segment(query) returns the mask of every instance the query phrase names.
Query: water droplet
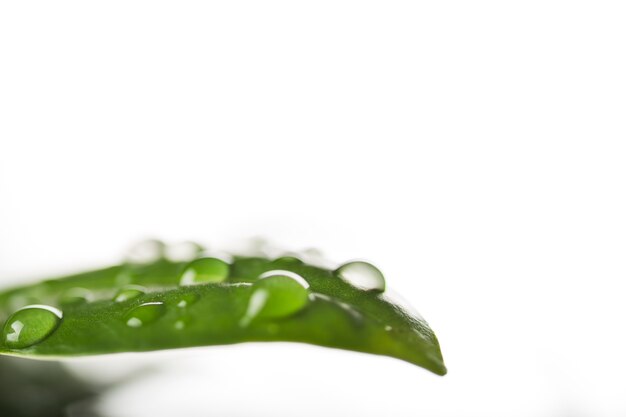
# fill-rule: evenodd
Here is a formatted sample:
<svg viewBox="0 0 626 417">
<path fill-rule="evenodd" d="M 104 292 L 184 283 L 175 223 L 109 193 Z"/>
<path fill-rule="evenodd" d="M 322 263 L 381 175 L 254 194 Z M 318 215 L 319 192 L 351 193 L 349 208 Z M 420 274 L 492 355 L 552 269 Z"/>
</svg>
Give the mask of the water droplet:
<svg viewBox="0 0 626 417">
<path fill-rule="evenodd" d="M 19 349 L 29 347 L 42 341 L 55 331 L 62 319 L 62 312 L 56 308 L 44 305 L 29 305 L 17 311 L 8 318 L 3 329 L 3 339 L 8 347 Z"/>
<path fill-rule="evenodd" d="M 379 269 L 369 263 L 361 261 L 355 261 L 344 264 L 335 271 L 338 276 L 345 281 L 354 286 L 361 289 L 379 292 L 383 292 L 385 289 L 385 280 L 383 275 Z"/>
<path fill-rule="evenodd" d="M 84 288 L 79 287 L 75 287 L 68 290 L 60 297 L 59 302 L 62 305 L 74 305 L 88 302 L 93 301 L 94 297 L 92 292 Z"/>
<path fill-rule="evenodd" d="M 229 273 L 230 267 L 226 262 L 220 259 L 211 257 L 205 258 L 197 259 L 188 264 L 183 271 L 180 278 L 180 285 L 196 285 L 210 283 L 219 283 L 225 281 L 227 278 Z"/>
<path fill-rule="evenodd" d="M 146 288 L 141 286 L 135 285 L 127 285 L 119 290 L 116 294 L 114 298 L 114 302 L 123 302 L 128 300 L 133 299 L 141 295 L 146 293 Z"/>
<path fill-rule="evenodd" d="M 147 240 L 138 243 L 129 249 L 126 256 L 126 260 L 130 263 L 142 264 L 146 264 L 154 262 L 163 258 L 165 254 L 166 245 L 162 241 L 156 240 Z"/>
<path fill-rule="evenodd" d="M 199 297 L 195 294 L 192 293 L 188 294 L 184 294 L 179 297 L 177 303 L 176 301 L 176 306 L 180 308 L 185 308 L 195 303 L 198 299 Z"/>
<path fill-rule="evenodd" d="M 151 323 L 155 321 L 165 313 L 165 307 L 163 302 L 147 302 L 136 307 L 126 314 L 125 319 L 126 324 L 130 327 L 137 328 Z"/>
<path fill-rule="evenodd" d="M 166 256 L 170 261 L 175 262 L 179 262 L 190 261 L 196 258 L 206 250 L 203 246 L 195 242 L 187 241 L 168 246 L 166 249 Z"/>
<path fill-rule="evenodd" d="M 191 323 L 191 319 L 189 317 L 185 316 L 178 319 L 174 322 L 174 328 L 177 330 L 181 330 L 185 328 Z"/>
<path fill-rule="evenodd" d="M 304 279 L 296 274 L 286 271 L 270 271 L 276 275 L 269 275 L 263 274 L 258 281 L 254 282 L 252 294 L 249 300 L 247 311 L 240 323 L 243 326 L 247 326 L 254 318 L 279 318 L 289 316 L 303 309 L 309 303 L 309 294 L 306 287 L 308 285 Z M 294 275 L 300 278 L 295 280 Z"/>
</svg>

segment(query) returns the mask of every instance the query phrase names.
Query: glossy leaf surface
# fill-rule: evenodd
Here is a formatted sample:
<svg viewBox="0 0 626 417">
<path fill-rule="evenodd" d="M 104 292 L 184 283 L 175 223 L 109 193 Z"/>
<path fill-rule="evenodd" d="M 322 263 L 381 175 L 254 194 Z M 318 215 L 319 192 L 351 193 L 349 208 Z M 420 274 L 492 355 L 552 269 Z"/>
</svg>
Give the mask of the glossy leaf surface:
<svg viewBox="0 0 626 417">
<path fill-rule="evenodd" d="M 273 260 L 257 257 L 237 257 L 228 262 L 228 268 L 199 268 L 194 272 L 202 278 L 190 285 L 184 274 L 189 274 L 189 262 L 174 262 L 161 258 L 144 264 L 128 263 L 0 292 L 0 317 L 4 324 L 0 341 L 0 353 L 19 356 L 58 357 L 141 351 L 260 341 L 291 341 L 390 356 L 416 364 L 442 376 L 446 372 L 438 342 L 433 332 L 421 317 L 398 304 L 384 292 L 384 283 L 369 289 L 354 285 L 341 278 L 341 268 L 337 272 L 299 262 L 289 257 Z M 30 311 L 34 305 L 52 309 L 41 313 Z M 47 311 L 58 311 L 61 315 L 57 324 Z M 16 329 L 28 338 L 22 344 Z"/>
</svg>

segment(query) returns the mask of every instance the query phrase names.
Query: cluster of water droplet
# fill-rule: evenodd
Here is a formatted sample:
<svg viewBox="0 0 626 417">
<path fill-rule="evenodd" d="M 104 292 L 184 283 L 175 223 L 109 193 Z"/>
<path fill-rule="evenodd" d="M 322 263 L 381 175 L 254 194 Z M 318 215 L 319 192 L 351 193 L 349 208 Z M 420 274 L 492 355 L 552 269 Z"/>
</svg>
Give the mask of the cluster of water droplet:
<svg viewBox="0 0 626 417">
<path fill-rule="evenodd" d="M 237 284 L 251 287 L 246 311 L 239 323 L 244 327 L 259 319 L 277 319 L 293 315 L 304 309 L 314 299 L 309 292 L 309 284 L 300 274 L 284 269 L 263 272 L 253 283 Z M 231 266 L 227 259 L 216 257 L 201 257 L 203 250 L 202 246 L 189 242 L 169 247 L 158 241 L 148 241 L 135 246 L 129 253 L 127 261 L 136 263 L 155 262 L 167 256 L 171 260 L 188 261 L 179 276 L 179 286 L 186 286 L 218 284 L 226 283 L 231 273 Z M 37 304 L 24 307 L 18 310 L 9 317 L 4 325 L 2 337 L 7 347 L 14 349 L 23 349 L 39 343 L 51 335 L 60 324 L 63 316 L 62 310 L 46 305 Z M 335 275 L 352 286 L 366 291 L 381 292 L 385 291 L 385 281 L 381 272 L 371 264 L 361 261 L 347 262 L 335 270 Z M 146 301 L 132 307 L 124 316 L 124 321 L 130 328 L 139 328 L 154 322 L 167 312 L 164 302 L 156 300 Z M 198 300 L 197 294 L 188 293 L 181 295 L 176 304 L 177 317 L 174 323 L 174 329 L 183 330 L 192 320 L 186 309 Z M 60 296 L 58 305 L 67 306 L 93 301 L 93 294 L 85 288 L 76 287 L 69 290 Z M 128 284 L 129 278 L 113 297 L 114 303 L 123 303 L 141 296 L 148 292 L 145 287 Z M 299 266 L 302 262 L 297 255 L 290 254 L 279 257 L 275 261 L 284 267 Z"/>
</svg>

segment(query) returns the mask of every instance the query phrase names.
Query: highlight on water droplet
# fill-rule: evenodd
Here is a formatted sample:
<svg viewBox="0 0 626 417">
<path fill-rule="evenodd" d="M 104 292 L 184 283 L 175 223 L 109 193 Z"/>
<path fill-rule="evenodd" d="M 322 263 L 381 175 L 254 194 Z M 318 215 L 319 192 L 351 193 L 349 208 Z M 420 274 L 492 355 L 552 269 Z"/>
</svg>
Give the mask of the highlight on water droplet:
<svg viewBox="0 0 626 417">
<path fill-rule="evenodd" d="M 127 313 L 125 317 L 125 322 L 130 327 L 137 328 L 151 323 L 155 321 L 165 313 L 165 306 L 163 302 L 147 302 L 136 307 Z"/>
<path fill-rule="evenodd" d="M 209 283 L 217 283 L 224 282 L 228 277 L 230 269 L 230 265 L 221 259 L 213 257 L 207 257 L 194 260 L 187 265 L 180 276 L 180 285 L 186 286 L 191 285 L 197 285 Z"/>
<path fill-rule="evenodd" d="M 61 295 L 58 302 L 62 305 L 74 305 L 93 301 L 94 297 L 93 293 L 87 289 L 79 287 L 75 287 L 68 290 Z"/>
<path fill-rule="evenodd" d="M 173 262 L 179 262 L 190 261 L 200 256 L 206 249 L 206 248 L 199 244 L 195 242 L 189 241 L 168 245 L 165 251 L 167 259 Z"/>
<path fill-rule="evenodd" d="M 265 279 L 276 276 L 285 276 L 290 278 L 294 280 L 300 284 L 300 285 L 306 289 L 310 287 L 309 283 L 300 275 L 294 272 L 286 270 L 270 270 L 259 275 L 258 280 Z"/>
<path fill-rule="evenodd" d="M 240 322 L 240 326 L 247 326 L 254 318 L 280 318 L 292 315 L 303 309 L 307 305 L 309 301 L 308 283 L 301 276 L 289 271 L 270 271 L 259 276 L 259 280 L 252 285 L 252 294 L 249 300 L 247 310 Z"/>
<path fill-rule="evenodd" d="M 131 247 L 127 252 L 126 257 L 127 262 L 138 264 L 146 264 L 154 262 L 161 259 L 165 256 L 166 245 L 162 241 L 153 239 L 140 242 Z"/>
<path fill-rule="evenodd" d="M 334 272 L 342 279 L 355 287 L 365 290 L 379 292 L 383 292 L 385 289 L 385 280 L 381 271 L 370 263 L 362 261 L 355 261 L 344 264 Z"/>
<path fill-rule="evenodd" d="M 137 297 L 146 293 L 147 289 L 145 287 L 137 285 L 127 285 L 122 288 L 118 291 L 114 297 L 114 302 L 123 302 Z"/>
<path fill-rule="evenodd" d="M 53 307 L 45 305 L 29 305 L 17 311 L 8 318 L 3 329 L 3 339 L 8 347 L 18 349 L 26 348 L 41 342 L 49 336 L 56 330 L 60 323 L 63 315 L 61 311 Z"/>
</svg>

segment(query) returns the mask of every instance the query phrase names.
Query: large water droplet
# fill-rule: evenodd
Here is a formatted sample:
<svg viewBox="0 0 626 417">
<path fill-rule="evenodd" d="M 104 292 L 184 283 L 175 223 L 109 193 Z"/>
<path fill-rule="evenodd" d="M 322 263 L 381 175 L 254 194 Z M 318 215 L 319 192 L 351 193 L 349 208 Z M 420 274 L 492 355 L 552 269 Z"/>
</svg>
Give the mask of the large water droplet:
<svg viewBox="0 0 626 417">
<path fill-rule="evenodd" d="M 205 251 L 205 248 L 201 245 L 195 242 L 188 241 L 171 245 L 166 248 L 166 256 L 169 260 L 173 262 L 177 262 L 190 261 L 198 257 L 201 253 Z"/>
<path fill-rule="evenodd" d="M 62 312 L 56 308 L 44 305 L 29 305 L 17 311 L 8 318 L 3 329 L 3 339 L 8 347 L 18 349 L 29 347 L 42 341 L 55 331 L 62 319 Z"/>
<path fill-rule="evenodd" d="M 128 300 L 133 299 L 143 294 L 147 291 L 145 287 L 140 286 L 136 285 L 127 285 L 119 290 L 116 294 L 114 298 L 114 302 L 123 302 Z"/>
<path fill-rule="evenodd" d="M 228 276 L 230 268 L 229 264 L 220 259 L 211 257 L 205 258 L 197 259 L 188 264 L 183 271 L 180 278 L 180 285 L 196 285 L 210 283 L 217 283 L 224 282 Z"/>
<path fill-rule="evenodd" d="M 126 324 L 130 327 L 137 328 L 151 323 L 155 321 L 165 313 L 165 307 L 163 302 L 147 302 L 136 307 L 126 314 L 125 319 Z"/>
<path fill-rule="evenodd" d="M 163 258 L 165 254 L 166 245 L 162 241 L 156 240 L 146 240 L 136 244 L 129 249 L 126 256 L 127 261 L 131 263 L 142 264 L 146 264 L 154 262 Z"/>
<path fill-rule="evenodd" d="M 254 318 L 279 318 L 291 315 L 303 309 L 309 303 L 309 294 L 307 290 L 308 285 L 302 277 L 289 271 L 269 271 L 275 275 L 262 274 L 259 278 L 261 278 L 252 285 L 253 290 L 248 305 L 247 311 L 240 323 L 243 326 L 247 326 Z"/>
<path fill-rule="evenodd" d="M 335 271 L 340 278 L 352 285 L 358 288 L 371 291 L 382 292 L 385 290 L 385 280 L 381 271 L 377 268 L 369 263 L 361 261 L 355 261 L 344 264 Z"/>
</svg>

